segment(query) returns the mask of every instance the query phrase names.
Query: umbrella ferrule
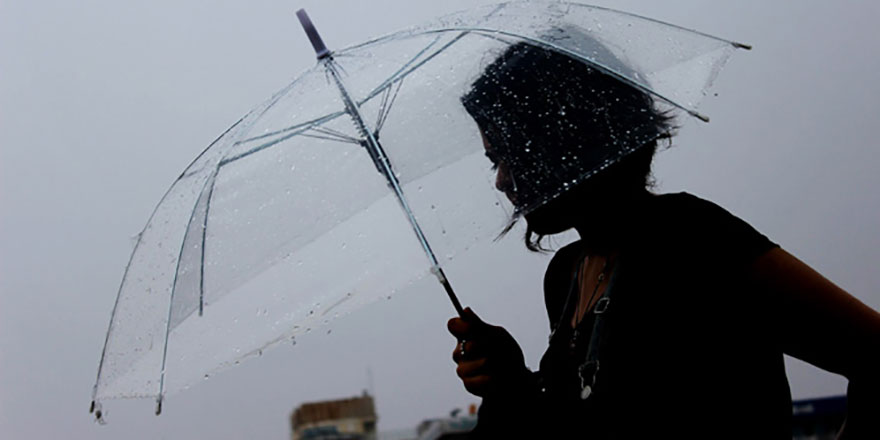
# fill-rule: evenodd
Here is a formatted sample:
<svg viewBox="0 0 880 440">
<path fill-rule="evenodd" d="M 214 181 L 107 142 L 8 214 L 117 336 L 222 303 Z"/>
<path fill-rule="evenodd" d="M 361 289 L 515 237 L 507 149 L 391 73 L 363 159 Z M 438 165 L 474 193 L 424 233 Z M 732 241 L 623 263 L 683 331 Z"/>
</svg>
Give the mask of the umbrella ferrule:
<svg viewBox="0 0 880 440">
<path fill-rule="evenodd" d="M 430 270 L 432 274 L 436 276 L 441 282 L 446 282 L 447 280 L 444 273 L 440 270 L 439 270 L 437 266 L 432 266 Z"/>
<path fill-rule="evenodd" d="M 316 53 L 318 60 L 321 60 L 328 57 L 331 57 L 331 53 L 327 48 L 308 15 L 304 9 L 300 9 L 296 13 L 299 20 Z"/>
</svg>

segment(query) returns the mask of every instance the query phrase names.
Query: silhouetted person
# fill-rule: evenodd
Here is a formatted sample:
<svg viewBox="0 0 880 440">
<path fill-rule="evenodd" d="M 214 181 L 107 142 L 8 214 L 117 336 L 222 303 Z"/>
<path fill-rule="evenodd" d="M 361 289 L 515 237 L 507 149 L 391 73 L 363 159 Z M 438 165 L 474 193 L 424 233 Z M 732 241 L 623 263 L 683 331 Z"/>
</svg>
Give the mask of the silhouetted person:
<svg viewBox="0 0 880 440">
<path fill-rule="evenodd" d="M 466 390 L 483 398 L 474 437 L 489 438 L 791 438 L 791 397 L 783 362 L 783 352 L 849 378 L 849 409 L 844 438 L 880 438 L 877 426 L 880 364 L 880 316 L 723 208 L 687 193 L 661 194 L 651 193 L 650 164 L 661 139 L 670 139 L 674 131 L 669 116 L 657 110 L 651 96 L 578 60 L 521 42 L 506 49 L 484 71 L 461 101 L 481 130 L 487 156 L 497 168 L 496 188 L 506 194 L 527 223 L 526 246 L 539 251 L 541 238 L 575 228 L 581 239 L 555 252 L 544 276 L 544 295 L 550 326 L 549 344 L 536 373 L 527 369 L 519 346 L 505 329 L 482 322 L 471 309 L 448 322 L 449 331 L 460 340 L 452 355 Z M 580 182 L 576 177 L 595 171 L 594 175 Z"/>
</svg>

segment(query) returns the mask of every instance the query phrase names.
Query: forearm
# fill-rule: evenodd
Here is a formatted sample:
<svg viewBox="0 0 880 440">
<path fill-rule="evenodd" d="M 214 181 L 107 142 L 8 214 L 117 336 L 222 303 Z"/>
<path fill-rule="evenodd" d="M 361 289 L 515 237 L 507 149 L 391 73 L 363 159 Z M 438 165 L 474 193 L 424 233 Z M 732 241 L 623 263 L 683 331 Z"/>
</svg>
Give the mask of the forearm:
<svg viewBox="0 0 880 440">
<path fill-rule="evenodd" d="M 846 423 L 839 434 L 838 439 L 880 439 L 880 380 L 877 376 L 880 371 L 880 314 L 784 250 L 777 248 L 758 258 L 752 266 L 750 276 L 757 291 L 764 292 L 779 319 L 776 326 L 780 345 L 784 352 L 828 371 L 842 375 L 849 379 Z"/>
</svg>

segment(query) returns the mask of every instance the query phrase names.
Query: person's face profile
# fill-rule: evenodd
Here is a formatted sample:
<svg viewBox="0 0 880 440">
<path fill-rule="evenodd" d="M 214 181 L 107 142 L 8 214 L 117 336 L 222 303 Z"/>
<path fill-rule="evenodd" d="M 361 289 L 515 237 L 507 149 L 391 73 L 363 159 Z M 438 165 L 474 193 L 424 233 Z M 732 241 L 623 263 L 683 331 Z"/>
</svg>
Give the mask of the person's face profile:
<svg viewBox="0 0 880 440">
<path fill-rule="evenodd" d="M 480 134 L 485 152 L 485 154 L 492 164 L 492 169 L 496 172 L 495 185 L 497 190 L 505 194 L 508 199 L 515 205 L 516 203 L 516 188 L 513 177 L 506 163 L 500 158 L 492 147 L 482 129 L 480 129 Z"/>
</svg>

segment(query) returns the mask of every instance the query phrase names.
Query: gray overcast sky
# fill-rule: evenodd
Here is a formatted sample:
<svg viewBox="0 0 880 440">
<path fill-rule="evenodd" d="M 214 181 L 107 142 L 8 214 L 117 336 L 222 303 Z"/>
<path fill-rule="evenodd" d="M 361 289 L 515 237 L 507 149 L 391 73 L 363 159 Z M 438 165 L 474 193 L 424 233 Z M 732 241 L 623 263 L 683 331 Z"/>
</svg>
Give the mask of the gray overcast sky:
<svg viewBox="0 0 880 440">
<path fill-rule="evenodd" d="M 108 402 L 110 425 L 97 427 L 86 413 L 104 333 L 132 240 L 167 187 L 198 152 L 236 119 L 315 61 L 292 12 L 305 6 L 331 47 L 343 46 L 486 1 L 335 0 L 230 2 L 6 1 L 0 3 L 0 438 L 287 438 L 289 410 L 303 401 L 352 395 L 367 387 L 370 366 L 383 429 L 414 426 L 421 418 L 442 415 L 452 408 L 476 402 L 459 387 L 449 355 L 454 342 L 444 331 L 451 310 L 433 283 L 415 286 L 431 294 L 402 295 L 337 325 L 332 334 L 311 339 L 294 348 L 280 348 L 170 398 L 163 417 L 152 416 L 152 402 Z M 656 169 L 661 191 L 687 190 L 725 206 L 872 307 L 880 309 L 880 191 L 880 154 L 874 134 L 880 112 L 878 3 L 862 1 L 714 2 L 682 1 L 603 1 L 598 4 L 641 14 L 756 46 L 752 52 L 738 52 L 720 76 L 713 96 L 700 107 L 714 119 L 709 125 L 686 122 L 676 147 L 659 156 Z M 530 365 L 536 366 L 547 334 L 539 290 L 543 259 L 525 259 L 518 278 L 495 282 L 462 280 L 462 296 L 489 320 L 508 327 L 522 343 Z M 793 360 L 788 371 L 795 398 L 843 393 L 845 381 Z M 744 316 L 761 302 L 744 298 Z M 535 293 L 508 294 L 523 284 Z"/>
</svg>

